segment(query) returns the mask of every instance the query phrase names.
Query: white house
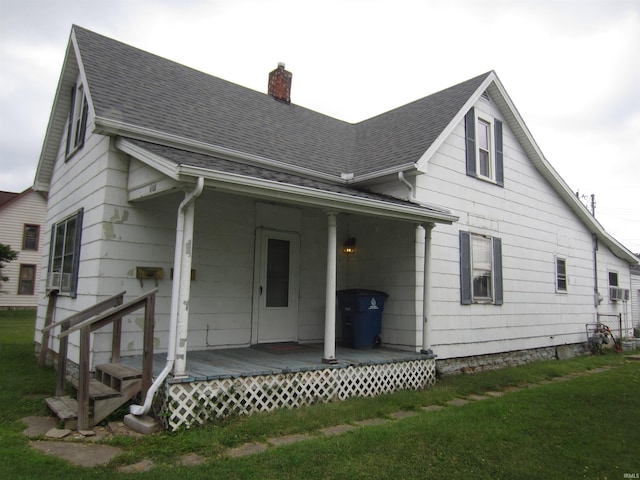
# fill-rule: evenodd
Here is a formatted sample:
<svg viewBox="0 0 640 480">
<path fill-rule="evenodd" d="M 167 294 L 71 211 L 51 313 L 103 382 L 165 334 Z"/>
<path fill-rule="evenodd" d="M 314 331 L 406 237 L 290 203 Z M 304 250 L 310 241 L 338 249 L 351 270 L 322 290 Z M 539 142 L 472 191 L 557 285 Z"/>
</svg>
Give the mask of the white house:
<svg viewBox="0 0 640 480">
<path fill-rule="evenodd" d="M 213 406 L 226 376 L 202 373 L 204 352 L 255 352 L 246 347 L 274 344 L 320 344 L 313 367 L 294 362 L 269 372 L 281 379 L 298 371 L 316 371 L 324 379 L 350 369 L 377 367 L 337 381 L 343 387 L 388 375 L 389 364 L 410 366 L 376 392 L 357 385 L 350 394 L 371 394 L 432 383 L 436 361 L 442 371 L 489 366 L 499 357 L 555 356 L 557 347 L 582 349 L 587 339 L 585 325 L 622 312 L 624 303 L 610 297 L 611 288 L 630 284 L 630 267 L 639 261 L 593 218 L 543 156 L 494 71 L 354 125 L 291 104 L 291 75 L 281 63 L 270 75 L 267 94 L 253 91 L 73 26 L 35 180 L 35 188 L 49 194 L 44 252 L 49 275 L 41 280 L 42 288 L 58 290 L 55 319 L 63 319 L 123 290 L 130 299 L 156 287 L 154 352 L 166 355 L 166 365 L 156 370 L 154 388 L 165 388 L 165 398 L 188 397 L 195 391 Z M 387 292 L 380 335 L 381 351 L 407 352 L 407 359 L 352 361 L 353 352 L 339 349 L 342 332 L 335 291 L 356 288 Z M 132 314 L 123 323 L 122 359 L 143 355 L 142 320 Z M 91 366 L 109 362 L 111 332 L 93 332 Z M 47 307 L 47 299 L 40 302 L 35 339 L 40 343 Z M 185 414 L 170 426 L 201 420 L 189 399 Z M 78 363 L 78 335 L 71 336 L 69 359 Z M 407 376 L 429 372 L 419 385 L 407 383 Z M 323 384 L 329 395 L 349 396 Z M 355 243 L 355 253 L 344 253 Z"/>
<path fill-rule="evenodd" d="M 35 309 L 38 303 L 38 288 L 40 281 L 41 267 L 44 238 L 44 227 L 46 216 L 46 196 L 29 188 L 20 193 L 8 192 L 0 192 L 0 243 L 10 246 L 12 250 L 18 253 L 17 257 L 14 261 L 7 263 L 2 273 L 10 279 L 1 286 L 3 291 L 0 295 L 0 309 L 13 308 Z"/>
</svg>

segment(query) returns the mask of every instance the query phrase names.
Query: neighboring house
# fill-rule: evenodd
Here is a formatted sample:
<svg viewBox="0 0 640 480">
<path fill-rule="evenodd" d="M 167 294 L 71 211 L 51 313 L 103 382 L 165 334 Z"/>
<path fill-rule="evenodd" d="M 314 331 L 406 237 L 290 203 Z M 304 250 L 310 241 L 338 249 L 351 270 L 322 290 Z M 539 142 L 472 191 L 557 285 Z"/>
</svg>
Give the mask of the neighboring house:
<svg viewBox="0 0 640 480">
<path fill-rule="evenodd" d="M 47 205 L 46 196 L 29 188 L 21 193 L 5 192 L 0 192 L 0 243 L 10 246 L 18 255 L 16 259 L 6 264 L 2 273 L 10 279 L 2 284 L 0 296 L 0 309 L 15 308 L 35 309 L 38 304 L 44 237 L 44 228 L 47 211 Z"/>
<path fill-rule="evenodd" d="M 346 123 L 290 103 L 291 74 L 281 64 L 270 75 L 267 95 L 231 83 L 73 26 L 33 188 L 48 193 L 49 202 L 44 249 L 48 275 L 41 278 L 41 289 L 58 289 L 56 318 L 61 319 L 125 289 L 129 299 L 157 286 L 155 352 L 165 352 L 173 378 L 165 394 L 170 398 L 178 382 L 194 381 L 188 358 L 199 352 L 281 342 L 321 343 L 324 363 L 341 365 L 336 346 L 341 336 L 335 291 L 354 287 L 388 292 L 382 321 L 381 346 L 420 355 L 423 360 L 411 369 L 433 368 L 435 355 L 442 371 L 491 365 L 499 357 L 555 356 L 557 347 L 583 348 L 586 340 L 585 324 L 622 313 L 622 302 L 611 300 L 609 287 L 630 284 L 629 267 L 639 261 L 599 225 L 544 157 L 494 71 L 360 123 Z M 139 318 L 123 323 L 123 357 L 141 355 L 143 337 Z M 91 365 L 109 361 L 109 333 L 94 333 Z M 40 342 L 47 301 L 41 298 L 35 340 Z M 78 360 L 77 337 L 72 337 L 68 358 Z M 177 396 L 214 388 L 185 386 Z M 372 381 L 376 374 L 368 370 L 358 381 Z M 342 248 L 355 238 L 355 255 Z"/>
<path fill-rule="evenodd" d="M 631 279 L 630 298 L 629 302 L 630 306 L 631 323 L 634 330 L 634 334 L 640 338 L 640 266 L 631 266 Z"/>
</svg>

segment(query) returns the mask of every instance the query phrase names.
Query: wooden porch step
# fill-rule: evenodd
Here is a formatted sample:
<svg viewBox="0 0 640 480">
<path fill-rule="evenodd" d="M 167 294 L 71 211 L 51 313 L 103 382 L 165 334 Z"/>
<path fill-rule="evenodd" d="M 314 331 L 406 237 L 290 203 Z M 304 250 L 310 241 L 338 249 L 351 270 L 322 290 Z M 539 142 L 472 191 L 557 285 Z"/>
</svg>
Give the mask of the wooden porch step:
<svg viewBox="0 0 640 480">
<path fill-rule="evenodd" d="M 118 363 L 114 363 L 110 364 L 96 365 L 95 375 L 95 379 L 117 391 L 122 392 L 128 389 L 133 382 L 141 383 L 142 372 L 134 368 Z"/>
<path fill-rule="evenodd" d="M 91 379 L 89 386 L 89 398 L 92 400 L 101 400 L 109 398 L 121 396 L 121 393 L 117 390 L 114 389 L 95 379 Z M 73 377 L 71 381 L 73 388 L 77 390 L 79 389 L 79 382 L 77 378 Z"/>
<path fill-rule="evenodd" d="M 51 397 L 46 399 L 46 403 L 49 408 L 59 419 L 65 421 L 77 419 L 78 404 L 75 398 L 67 396 L 61 396 L 59 397 Z"/>
<path fill-rule="evenodd" d="M 119 363 L 114 363 L 110 364 L 104 364 L 96 366 L 96 376 L 98 371 L 115 378 L 122 380 L 126 380 L 138 378 L 142 378 L 142 372 L 139 370 L 129 366 Z"/>
</svg>

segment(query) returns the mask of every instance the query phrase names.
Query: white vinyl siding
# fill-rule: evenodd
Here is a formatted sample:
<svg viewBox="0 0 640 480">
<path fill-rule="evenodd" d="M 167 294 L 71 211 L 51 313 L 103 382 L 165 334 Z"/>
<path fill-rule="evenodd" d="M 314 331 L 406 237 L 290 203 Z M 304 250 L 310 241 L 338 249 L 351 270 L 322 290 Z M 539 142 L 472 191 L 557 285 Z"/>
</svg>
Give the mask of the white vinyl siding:
<svg viewBox="0 0 640 480">
<path fill-rule="evenodd" d="M 464 119 L 457 126 L 429 161 L 427 173 L 416 177 L 416 197 L 431 204 L 447 206 L 461 219 L 451 226 L 438 225 L 433 229 L 431 277 L 432 346 L 439 359 L 585 342 L 585 318 L 595 318 L 594 293 L 594 247 L 591 233 L 546 181 L 534 166 L 507 125 L 503 122 L 504 164 L 504 188 L 498 188 L 493 184 L 467 174 L 467 139 Z M 491 304 L 476 304 L 469 306 L 461 303 L 459 231 L 469 231 L 489 237 L 499 237 L 502 242 L 504 304 L 499 309 Z M 607 269 L 619 271 L 621 285 L 628 283 L 628 274 L 622 279 L 622 273 L 629 266 L 601 244 L 597 252 L 598 290 L 606 299 L 608 286 Z M 555 256 L 566 259 L 567 275 L 567 294 L 557 295 Z M 473 106 L 479 117 L 505 121 L 499 109 L 484 100 Z M 598 308 L 601 313 L 612 314 L 623 312 L 623 302 L 602 302 Z"/>
</svg>

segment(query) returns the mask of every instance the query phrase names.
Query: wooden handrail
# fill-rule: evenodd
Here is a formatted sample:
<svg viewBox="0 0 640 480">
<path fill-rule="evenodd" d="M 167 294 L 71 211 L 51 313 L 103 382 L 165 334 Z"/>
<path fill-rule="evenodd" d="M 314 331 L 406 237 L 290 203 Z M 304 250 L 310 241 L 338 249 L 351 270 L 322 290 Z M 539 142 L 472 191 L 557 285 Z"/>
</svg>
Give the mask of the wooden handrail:
<svg viewBox="0 0 640 480">
<path fill-rule="evenodd" d="M 46 326 L 42 330 L 43 333 L 51 330 L 66 323 L 67 323 L 70 328 L 78 323 L 103 312 L 106 308 L 110 308 L 121 304 L 126 291 L 124 291 L 115 295 L 80 312 L 74 314 L 64 319 Z"/>
<path fill-rule="evenodd" d="M 89 429 L 89 393 L 90 371 L 90 334 L 110 323 L 114 324 L 112 335 L 112 363 L 118 363 L 120 358 L 121 324 L 123 317 L 142 308 L 145 310 L 143 349 L 143 367 L 141 387 L 141 394 L 143 402 L 151 384 L 153 363 L 153 336 L 155 325 L 155 296 L 160 289 L 156 288 L 128 302 L 123 304 L 125 291 L 71 316 L 66 319 L 46 327 L 47 331 L 57 326 L 61 326 L 59 354 L 58 375 L 56 390 L 56 396 L 63 395 L 66 370 L 66 363 L 68 335 L 76 331 L 80 331 L 80 344 L 78 390 L 77 394 L 78 410 L 78 429 Z"/>
<path fill-rule="evenodd" d="M 62 338 L 74 332 L 82 329 L 86 327 L 91 327 L 90 331 L 92 332 L 112 322 L 115 316 L 122 317 L 137 310 L 146 304 L 146 299 L 153 296 L 158 292 L 159 288 L 156 288 L 124 304 L 113 307 L 111 309 L 77 324 L 65 331 L 60 333 L 59 338 Z"/>
</svg>

